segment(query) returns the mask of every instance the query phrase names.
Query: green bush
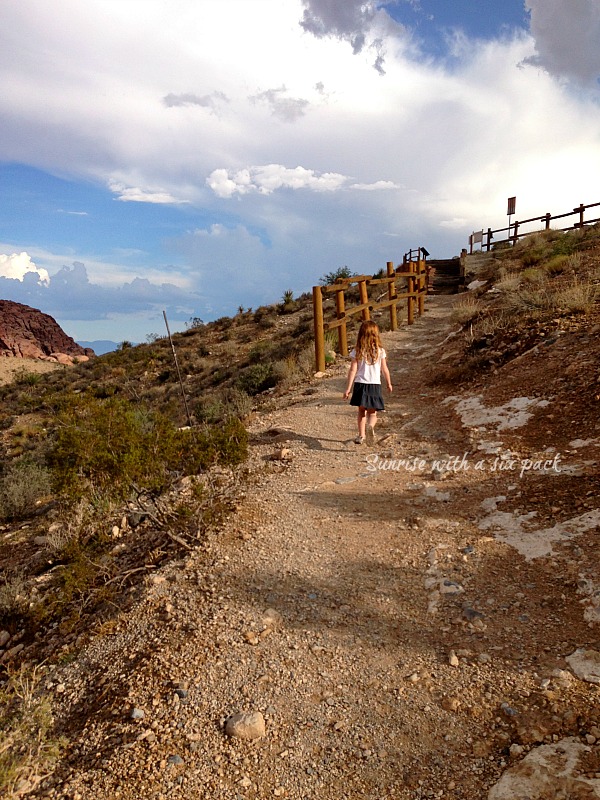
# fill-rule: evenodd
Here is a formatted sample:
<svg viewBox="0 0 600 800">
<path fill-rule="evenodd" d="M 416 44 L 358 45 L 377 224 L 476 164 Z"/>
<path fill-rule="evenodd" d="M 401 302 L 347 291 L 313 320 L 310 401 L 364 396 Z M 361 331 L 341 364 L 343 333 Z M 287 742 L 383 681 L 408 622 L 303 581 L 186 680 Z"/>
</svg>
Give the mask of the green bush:
<svg viewBox="0 0 600 800">
<path fill-rule="evenodd" d="M 200 399 L 194 411 L 197 421 L 202 424 L 216 424 L 231 418 L 242 419 L 249 414 L 252 408 L 252 401 L 247 393 L 235 388 L 230 388 L 215 396 Z"/>
<path fill-rule="evenodd" d="M 69 399 L 57 413 L 54 443 L 47 458 L 57 489 L 73 499 L 79 499 L 92 487 L 107 497 L 122 498 L 130 495 L 132 485 L 156 492 L 163 492 L 176 476 L 200 473 L 214 463 L 237 464 L 246 457 L 245 428 L 228 422 L 223 430 L 229 431 L 233 441 L 225 446 L 221 431 L 179 430 L 166 415 L 116 397 L 101 401 L 96 398 L 82 395 Z"/>
<path fill-rule="evenodd" d="M 351 278 L 353 274 L 351 270 L 346 266 L 338 268 L 337 270 L 325 274 L 320 280 L 320 284 L 325 286 L 333 284 L 339 279 L 344 279 Z"/>
<path fill-rule="evenodd" d="M 237 382 L 237 388 L 245 392 L 250 396 L 254 396 L 276 385 L 277 379 L 273 371 L 271 364 L 262 362 L 253 364 L 245 369 L 242 373 Z"/>
</svg>

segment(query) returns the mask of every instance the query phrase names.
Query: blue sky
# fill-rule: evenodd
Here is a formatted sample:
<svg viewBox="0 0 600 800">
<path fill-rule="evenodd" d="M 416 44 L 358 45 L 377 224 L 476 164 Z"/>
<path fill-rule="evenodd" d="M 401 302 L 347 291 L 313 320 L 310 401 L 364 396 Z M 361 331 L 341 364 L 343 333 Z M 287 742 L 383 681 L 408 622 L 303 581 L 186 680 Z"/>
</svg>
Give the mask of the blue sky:
<svg viewBox="0 0 600 800">
<path fill-rule="evenodd" d="M 434 257 L 457 256 L 472 230 L 505 225 L 506 197 L 517 195 L 517 218 L 564 211 L 600 200 L 600 4 L 595 0 L 478 0 L 179 0 L 63 0 L 58 6 L 43 0 L 2 0 L 0 16 L 0 296 L 41 308 L 77 340 L 105 339 L 143 341 L 148 334 L 163 333 L 162 310 L 166 308 L 173 330 L 183 329 L 191 316 L 209 319 L 280 299 L 284 291 L 305 292 L 324 274 L 345 265 L 357 272 L 374 272 L 409 249 L 424 244 Z"/>
</svg>

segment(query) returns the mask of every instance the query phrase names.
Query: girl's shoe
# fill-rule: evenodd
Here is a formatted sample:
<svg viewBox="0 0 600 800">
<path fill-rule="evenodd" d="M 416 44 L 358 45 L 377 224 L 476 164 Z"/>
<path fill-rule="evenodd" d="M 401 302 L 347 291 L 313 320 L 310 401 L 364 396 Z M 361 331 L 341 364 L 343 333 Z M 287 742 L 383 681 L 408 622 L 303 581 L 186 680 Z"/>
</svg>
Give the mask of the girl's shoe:
<svg viewBox="0 0 600 800">
<path fill-rule="evenodd" d="M 366 429 L 366 441 L 368 445 L 372 445 L 375 443 L 375 439 L 374 428 L 371 426 L 367 426 Z"/>
<path fill-rule="evenodd" d="M 364 443 L 364 437 L 358 436 L 353 440 L 354 442 L 354 443 L 359 445 Z"/>
</svg>

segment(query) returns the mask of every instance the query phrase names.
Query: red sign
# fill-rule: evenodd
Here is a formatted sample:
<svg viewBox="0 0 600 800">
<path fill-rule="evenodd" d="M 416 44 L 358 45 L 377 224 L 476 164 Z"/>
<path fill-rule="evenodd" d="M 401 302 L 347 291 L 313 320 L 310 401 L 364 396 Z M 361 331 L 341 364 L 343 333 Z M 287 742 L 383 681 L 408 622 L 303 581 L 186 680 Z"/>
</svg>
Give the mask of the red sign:
<svg viewBox="0 0 600 800">
<path fill-rule="evenodd" d="M 508 200 L 508 206 L 507 215 L 511 215 L 515 214 L 516 206 L 516 196 L 514 197 L 509 197 Z"/>
</svg>

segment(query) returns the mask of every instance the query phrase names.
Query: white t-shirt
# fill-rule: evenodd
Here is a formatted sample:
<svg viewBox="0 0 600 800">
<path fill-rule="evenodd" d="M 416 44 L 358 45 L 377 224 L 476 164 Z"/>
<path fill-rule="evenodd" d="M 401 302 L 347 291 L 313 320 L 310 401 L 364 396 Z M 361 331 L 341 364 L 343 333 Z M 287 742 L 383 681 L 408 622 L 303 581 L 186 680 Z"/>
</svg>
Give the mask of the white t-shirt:
<svg viewBox="0 0 600 800">
<path fill-rule="evenodd" d="M 355 382 L 370 384 L 381 384 L 381 360 L 387 357 L 384 348 L 379 348 L 377 360 L 372 364 L 363 359 L 358 361 L 358 365 Z M 352 359 L 356 358 L 356 351 L 354 348 L 349 355 Z"/>
</svg>

